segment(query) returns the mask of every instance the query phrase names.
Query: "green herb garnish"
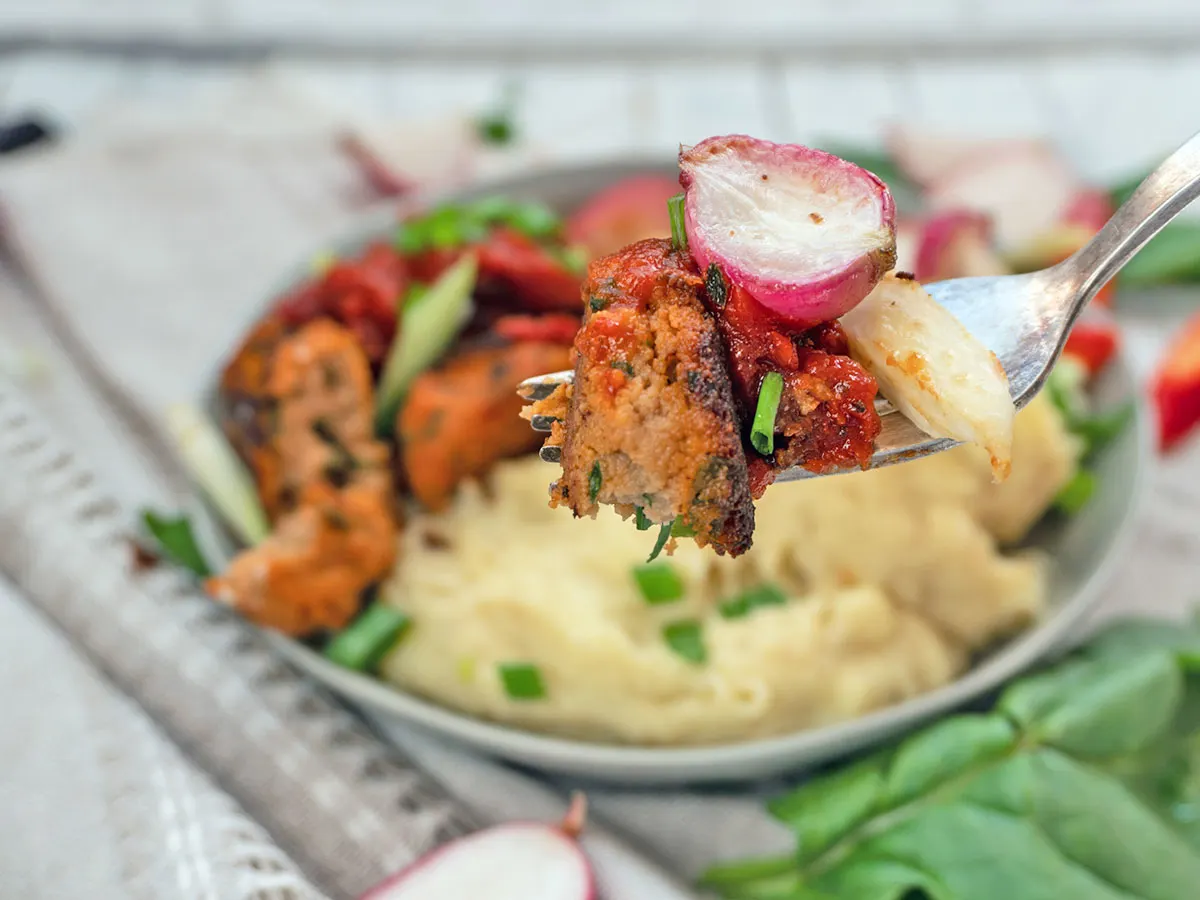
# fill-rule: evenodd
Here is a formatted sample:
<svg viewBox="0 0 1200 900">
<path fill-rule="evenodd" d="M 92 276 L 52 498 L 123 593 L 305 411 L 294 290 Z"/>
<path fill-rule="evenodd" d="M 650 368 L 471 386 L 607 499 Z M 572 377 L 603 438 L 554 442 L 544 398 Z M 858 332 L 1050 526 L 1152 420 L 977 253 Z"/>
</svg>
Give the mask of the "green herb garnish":
<svg viewBox="0 0 1200 900">
<path fill-rule="evenodd" d="M 671 526 L 671 537 L 694 537 L 696 534 L 696 529 L 686 522 L 682 516 L 677 516 Z"/>
<path fill-rule="evenodd" d="M 646 562 L 652 562 L 660 555 L 671 535 L 672 523 L 668 522 L 662 524 L 654 546 L 651 553 Z"/>
<path fill-rule="evenodd" d="M 344 629 L 333 637 L 323 651 L 326 658 L 345 668 L 357 671 L 374 671 L 387 653 L 404 636 L 411 624 L 410 616 L 400 610 L 377 601 L 372 604 Z"/>
<path fill-rule="evenodd" d="M 682 598 L 684 593 L 683 581 L 670 562 L 663 561 L 634 566 L 633 576 L 645 602 L 650 605 L 659 605 L 675 602 Z"/>
<path fill-rule="evenodd" d="M 541 673 L 537 666 L 527 663 L 503 663 L 498 665 L 498 671 L 505 691 L 512 700 L 526 700 L 539 699 L 545 696 L 546 692 Z"/>
<path fill-rule="evenodd" d="M 1072 477 L 1059 491 L 1054 500 L 1054 507 L 1066 515 L 1073 515 L 1081 510 L 1093 496 L 1098 485 L 1097 476 L 1087 468 L 1079 468 Z"/>
<path fill-rule="evenodd" d="M 602 475 L 600 463 L 597 459 L 594 463 L 590 471 L 588 479 L 588 494 L 590 502 L 595 502 L 598 496 L 602 486 Z"/>
<path fill-rule="evenodd" d="M 668 201 L 668 208 L 670 220 L 671 238 L 674 248 L 681 253 L 688 251 L 688 244 L 684 220 L 684 195 L 681 193 L 672 197 Z"/>
<path fill-rule="evenodd" d="M 716 263 L 711 263 L 706 271 L 705 284 L 706 292 L 710 302 L 716 309 L 723 309 L 727 303 L 728 295 L 728 287 L 722 274 Z"/>
<path fill-rule="evenodd" d="M 765 456 L 772 454 L 774 449 L 774 434 L 776 417 L 782 394 L 783 382 L 782 376 L 777 372 L 770 372 L 765 375 L 761 384 L 751 431 L 751 442 L 756 451 Z"/>
<path fill-rule="evenodd" d="M 700 623 L 693 620 L 683 620 L 667 624 L 662 631 L 664 639 L 670 649 L 679 656 L 691 663 L 702 664 L 707 661 L 707 652 Z"/>
<path fill-rule="evenodd" d="M 1010 683 L 989 712 L 953 715 L 805 783 L 768 804 L 769 811 L 795 834 L 796 849 L 786 856 L 723 863 L 706 873 L 701 882 L 724 898 L 934 897 L 946 900 L 1019 897 L 1192 899 L 1200 876 L 1200 629 L 1196 623 L 1132 620 L 1110 628 L 1066 660 Z"/>
<path fill-rule="evenodd" d="M 564 268 L 573 273 L 581 276 L 586 274 L 589 261 L 589 252 L 587 248 L 581 245 L 568 245 L 559 252 L 559 258 Z"/>
<path fill-rule="evenodd" d="M 777 586 L 769 583 L 765 583 L 745 591 L 721 603 L 718 608 L 721 616 L 727 619 L 743 618 L 755 609 L 766 606 L 784 605 L 787 601 L 787 595 Z"/>
<path fill-rule="evenodd" d="M 597 312 L 603 310 L 607 304 L 607 299 L 594 295 L 589 298 L 589 307 L 592 312 Z"/>
<path fill-rule="evenodd" d="M 634 376 L 634 370 L 632 366 L 629 362 L 622 360 L 614 360 L 610 362 L 610 368 L 619 370 L 630 376 Z"/>
<path fill-rule="evenodd" d="M 145 509 L 140 516 L 147 532 L 152 536 L 163 555 L 176 564 L 188 569 L 200 578 L 207 578 L 212 572 L 199 547 L 190 520 L 185 516 L 172 517 L 161 515 L 151 510 Z"/>
<path fill-rule="evenodd" d="M 653 523 L 646 515 L 643 507 L 635 507 L 635 522 L 638 531 L 644 531 L 649 530 Z"/>
</svg>

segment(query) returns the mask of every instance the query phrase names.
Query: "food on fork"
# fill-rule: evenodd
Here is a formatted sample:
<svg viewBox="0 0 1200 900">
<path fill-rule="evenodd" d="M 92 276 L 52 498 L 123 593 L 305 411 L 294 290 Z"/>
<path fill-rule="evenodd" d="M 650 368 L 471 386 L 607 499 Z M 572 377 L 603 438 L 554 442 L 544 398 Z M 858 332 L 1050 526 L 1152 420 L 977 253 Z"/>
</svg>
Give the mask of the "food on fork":
<svg viewBox="0 0 1200 900">
<path fill-rule="evenodd" d="M 544 456 L 560 459 L 564 474 L 551 488 L 551 503 L 591 517 L 606 503 L 642 528 L 660 526 L 652 559 L 673 536 L 688 536 L 736 557 L 750 547 L 753 525 L 752 497 L 758 499 L 781 471 L 797 465 L 817 474 L 868 467 L 882 426 L 875 399 L 881 393 L 929 435 L 977 443 L 988 451 L 997 480 L 1008 476 L 1014 411 L 1005 373 L 995 357 L 906 273 L 885 274 L 895 265 L 895 207 L 887 187 L 872 173 L 826 152 L 734 135 L 708 139 L 679 153 L 682 195 L 672 200 L 672 239 L 643 241 L 592 262 L 584 288 L 585 321 L 577 337 L 574 379 L 522 411 L 528 419 L 554 420 Z M 924 254 L 952 267 L 986 255 L 987 223 L 965 215 L 942 224 Z"/>
</svg>

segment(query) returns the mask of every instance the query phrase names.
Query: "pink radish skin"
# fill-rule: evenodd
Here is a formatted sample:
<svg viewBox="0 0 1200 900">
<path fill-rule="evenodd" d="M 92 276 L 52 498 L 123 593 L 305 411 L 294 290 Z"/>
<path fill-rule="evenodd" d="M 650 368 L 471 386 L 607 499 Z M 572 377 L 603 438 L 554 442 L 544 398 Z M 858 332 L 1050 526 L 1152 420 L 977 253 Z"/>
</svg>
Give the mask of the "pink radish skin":
<svg viewBox="0 0 1200 900">
<path fill-rule="evenodd" d="M 595 881 L 591 867 L 577 840 L 586 816 L 586 803 L 582 794 L 576 794 L 564 820 L 557 825 L 531 822 L 508 823 L 483 830 L 440 847 L 363 895 L 359 900 L 473 900 L 480 897 L 489 900 L 596 900 Z"/>
<path fill-rule="evenodd" d="M 927 186 L 939 180 L 969 158 L 992 151 L 1000 143 L 1009 144 L 1017 142 L 949 135 L 911 126 L 897 126 L 889 129 L 885 138 L 885 146 L 903 174 L 914 183 L 920 186 Z"/>
<path fill-rule="evenodd" d="M 715 262 L 731 282 L 741 287 L 762 304 L 802 328 L 839 317 L 861 301 L 895 262 L 895 205 L 887 186 L 871 173 L 833 155 L 802 146 L 778 144 L 741 135 L 712 137 L 680 152 L 680 182 L 685 190 L 685 222 L 690 252 L 702 271 Z"/>
<path fill-rule="evenodd" d="M 967 210 L 954 210 L 931 217 L 924 225 L 918 247 L 915 274 L 918 281 L 930 282 L 959 277 L 1007 274 L 1008 268 L 993 248 L 991 223 L 986 215 Z"/>
</svg>

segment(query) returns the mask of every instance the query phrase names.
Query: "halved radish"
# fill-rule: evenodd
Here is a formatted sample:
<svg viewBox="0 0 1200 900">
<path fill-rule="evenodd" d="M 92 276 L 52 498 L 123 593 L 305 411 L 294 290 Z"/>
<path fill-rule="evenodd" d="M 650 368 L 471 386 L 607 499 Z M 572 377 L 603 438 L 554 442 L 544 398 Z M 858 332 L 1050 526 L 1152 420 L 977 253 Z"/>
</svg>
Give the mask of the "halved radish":
<svg viewBox="0 0 1200 900">
<path fill-rule="evenodd" d="M 1044 143 L 1026 142 L 998 144 L 990 150 L 969 156 L 931 185 L 926 195 L 927 207 L 936 212 L 958 209 L 972 209 L 986 214 L 992 219 L 996 241 L 1001 250 L 1007 250 L 1033 238 L 1058 223 L 1080 188 L 1078 180 L 1058 155 Z"/>
<path fill-rule="evenodd" d="M 803 327 L 836 318 L 861 301 L 895 261 L 895 205 L 886 185 L 870 172 L 830 154 L 798 145 L 778 144 L 741 135 L 713 137 L 680 152 L 681 183 L 685 189 L 685 224 L 690 252 L 702 270 L 715 262 L 731 282 L 741 287 L 762 304 Z"/>
<path fill-rule="evenodd" d="M 556 825 L 530 822 L 508 823 L 483 830 L 450 843 L 430 853 L 406 869 L 367 892 L 359 900 L 472 900 L 477 897 L 492 900 L 595 900 L 596 894 L 592 869 L 577 840 L 586 816 L 586 804 L 582 794 L 575 794 L 565 819 Z"/>
<path fill-rule="evenodd" d="M 924 222 L 918 248 L 914 273 L 919 281 L 931 282 L 960 277 L 1008 274 L 1009 269 L 993 247 L 991 221 L 986 215 L 968 210 L 951 210 L 933 216 Z"/>
<path fill-rule="evenodd" d="M 851 355 L 876 378 L 881 393 L 908 418 L 929 435 L 978 444 L 989 453 L 994 480 L 1004 480 L 1011 469 L 1014 409 L 1006 374 L 995 356 L 916 281 L 888 274 L 864 301 L 840 320 L 850 342 Z"/>
<path fill-rule="evenodd" d="M 591 258 L 607 255 L 643 238 L 670 236 L 670 225 L 666 201 L 680 191 L 677 179 L 661 175 L 642 175 L 624 179 L 596 194 L 566 221 L 565 232 L 568 242 L 586 247 Z"/>
</svg>

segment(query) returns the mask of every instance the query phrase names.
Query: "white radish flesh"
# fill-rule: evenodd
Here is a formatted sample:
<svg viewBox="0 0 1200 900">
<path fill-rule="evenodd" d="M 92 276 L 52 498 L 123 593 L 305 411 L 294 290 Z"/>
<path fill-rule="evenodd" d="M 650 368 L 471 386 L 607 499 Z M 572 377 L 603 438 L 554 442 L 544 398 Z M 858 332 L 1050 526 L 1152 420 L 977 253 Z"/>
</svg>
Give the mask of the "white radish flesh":
<svg viewBox="0 0 1200 900">
<path fill-rule="evenodd" d="M 445 845 L 366 893 L 359 900 L 525 900 L 596 900 L 595 885 L 590 863 L 577 842 L 586 812 L 584 797 L 577 793 L 563 822 L 557 825 L 526 822 L 504 824 L 481 831 Z"/>
<path fill-rule="evenodd" d="M 680 153 L 681 184 L 685 187 L 685 220 L 689 249 L 702 271 L 715 262 L 730 281 L 744 289 L 760 303 L 799 325 L 809 325 L 837 318 L 864 298 L 895 261 L 895 206 L 889 190 L 875 175 L 831 154 L 797 145 L 777 144 L 740 135 L 710 138 Z"/>
<path fill-rule="evenodd" d="M 894 406 L 930 436 L 975 443 L 988 452 L 995 481 L 1006 479 L 1011 466 L 1014 408 L 1005 373 L 996 356 L 915 281 L 888 275 L 862 303 L 841 319 L 850 343 L 851 354 L 878 380 L 880 391 Z"/>
</svg>

